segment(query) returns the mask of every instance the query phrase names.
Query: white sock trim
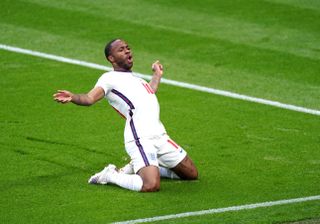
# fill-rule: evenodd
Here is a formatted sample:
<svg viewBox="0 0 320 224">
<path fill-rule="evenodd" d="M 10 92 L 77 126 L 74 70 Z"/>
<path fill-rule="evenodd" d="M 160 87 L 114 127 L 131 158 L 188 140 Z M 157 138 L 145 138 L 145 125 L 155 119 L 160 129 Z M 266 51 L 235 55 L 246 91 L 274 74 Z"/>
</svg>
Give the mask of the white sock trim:
<svg viewBox="0 0 320 224">
<path fill-rule="evenodd" d="M 175 173 L 171 170 L 167 168 L 160 166 L 159 167 L 160 176 L 163 177 L 171 179 L 180 179 L 180 177 Z"/>
<path fill-rule="evenodd" d="M 115 172 L 111 175 L 110 176 L 110 183 L 116 184 L 117 185 L 123 188 L 134 191 L 141 191 L 143 184 L 142 178 L 139 175 L 135 174 L 127 174 Z"/>
</svg>

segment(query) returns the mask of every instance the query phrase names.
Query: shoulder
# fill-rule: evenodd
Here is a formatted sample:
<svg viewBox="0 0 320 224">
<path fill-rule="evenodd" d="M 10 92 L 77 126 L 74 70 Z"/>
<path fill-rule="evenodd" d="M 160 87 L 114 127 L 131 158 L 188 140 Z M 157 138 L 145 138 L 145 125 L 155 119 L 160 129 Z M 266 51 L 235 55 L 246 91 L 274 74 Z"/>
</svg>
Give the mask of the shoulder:
<svg viewBox="0 0 320 224">
<path fill-rule="evenodd" d="M 111 79 L 115 76 L 114 71 L 108 71 L 110 72 L 106 72 L 101 75 L 98 80 L 101 81 L 106 81 Z"/>
<path fill-rule="evenodd" d="M 103 73 L 100 77 L 100 78 L 113 76 L 114 75 L 114 71 L 110 71 Z"/>
</svg>

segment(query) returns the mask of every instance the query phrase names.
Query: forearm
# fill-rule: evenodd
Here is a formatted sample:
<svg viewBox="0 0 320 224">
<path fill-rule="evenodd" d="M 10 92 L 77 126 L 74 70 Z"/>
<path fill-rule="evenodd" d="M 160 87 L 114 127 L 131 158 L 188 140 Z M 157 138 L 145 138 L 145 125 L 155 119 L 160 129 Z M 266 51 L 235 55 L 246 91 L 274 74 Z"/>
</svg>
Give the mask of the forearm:
<svg viewBox="0 0 320 224">
<path fill-rule="evenodd" d="M 93 104 L 93 100 L 86 94 L 73 94 L 71 97 L 71 102 L 77 105 L 85 106 L 89 106 Z"/>
<path fill-rule="evenodd" d="M 157 92 L 161 79 L 161 78 L 163 74 L 163 68 L 162 63 L 161 65 L 158 59 L 157 61 L 152 64 L 153 75 L 151 81 L 149 83 L 150 86 L 154 92 L 155 93 Z"/>
<path fill-rule="evenodd" d="M 149 84 L 152 89 L 154 92 L 155 93 L 157 92 L 161 79 L 162 76 L 160 74 L 154 73 L 151 80 L 150 80 Z"/>
<path fill-rule="evenodd" d="M 67 90 L 58 90 L 53 96 L 54 100 L 60 103 L 66 104 L 67 103 L 71 102 L 77 105 L 88 106 L 92 105 L 93 104 L 104 97 L 104 92 L 103 88 L 99 87 L 96 87 L 86 94 L 75 94 Z"/>
</svg>

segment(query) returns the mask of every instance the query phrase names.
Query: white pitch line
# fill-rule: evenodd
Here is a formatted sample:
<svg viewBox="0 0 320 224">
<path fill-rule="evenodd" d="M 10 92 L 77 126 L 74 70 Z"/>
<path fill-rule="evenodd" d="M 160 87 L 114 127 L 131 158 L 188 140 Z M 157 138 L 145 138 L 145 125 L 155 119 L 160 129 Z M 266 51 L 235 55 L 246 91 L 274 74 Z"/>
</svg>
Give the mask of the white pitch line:
<svg viewBox="0 0 320 224">
<path fill-rule="evenodd" d="M 276 107 L 289 110 L 320 116 L 320 110 L 317 110 L 283 103 L 255 97 L 235 93 L 228 91 L 211 88 L 193 84 L 162 78 L 161 82 L 166 84 L 180 87 L 199 91 L 223 96 L 242 100 Z M 31 50 L 16 47 L 2 44 L 0 44 L 0 49 L 18 53 L 30 55 L 48 59 L 66 63 L 73 64 L 100 70 L 106 71 L 110 71 L 113 69 L 110 67 L 97 64 L 69 58 L 63 57 Z M 138 76 L 145 79 L 150 80 L 152 76 L 138 73 L 134 73 Z"/>
<path fill-rule="evenodd" d="M 223 213 L 235 211 L 248 210 L 252 209 L 270 207 L 280 205 L 299 203 L 304 202 L 311 201 L 320 200 L 320 194 L 315 196 L 306 197 L 300 198 L 288 199 L 284 200 L 272 201 L 259 203 L 236 206 L 221 208 L 212 209 L 189 212 L 161 216 L 157 216 L 149 218 L 138 219 L 125 221 L 115 222 L 111 224 L 131 224 L 144 223 L 174 219 L 189 217 L 194 216 L 198 216 L 212 214 Z"/>
</svg>

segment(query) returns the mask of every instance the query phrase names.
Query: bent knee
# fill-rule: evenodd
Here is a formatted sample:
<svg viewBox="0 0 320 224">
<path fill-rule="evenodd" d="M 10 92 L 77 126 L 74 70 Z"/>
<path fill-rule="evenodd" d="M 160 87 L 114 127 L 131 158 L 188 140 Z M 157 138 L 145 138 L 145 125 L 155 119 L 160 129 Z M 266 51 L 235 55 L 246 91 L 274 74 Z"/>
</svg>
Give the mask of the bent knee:
<svg viewBox="0 0 320 224">
<path fill-rule="evenodd" d="M 181 179 L 186 180 L 197 180 L 198 178 L 198 171 L 194 166 L 194 168 L 189 170 L 189 172 L 185 173 L 181 175 L 180 174 Z"/>
<path fill-rule="evenodd" d="M 158 181 L 152 181 L 154 182 L 143 183 L 143 185 L 141 191 L 142 192 L 155 192 L 160 190 L 160 182 Z"/>
<path fill-rule="evenodd" d="M 198 171 L 196 168 L 191 172 L 190 179 L 191 180 L 197 180 L 198 178 Z"/>
<path fill-rule="evenodd" d="M 195 168 L 193 169 L 192 170 L 189 174 L 187 178 L 189 180 L 197 180 L 199 175 L 198 172 L 199 171 Z"/>
</svg>

